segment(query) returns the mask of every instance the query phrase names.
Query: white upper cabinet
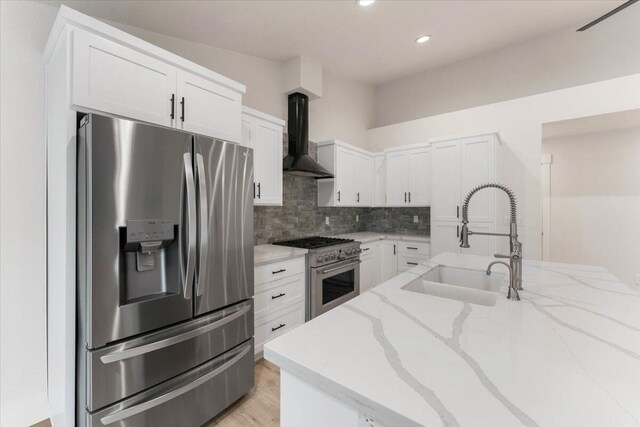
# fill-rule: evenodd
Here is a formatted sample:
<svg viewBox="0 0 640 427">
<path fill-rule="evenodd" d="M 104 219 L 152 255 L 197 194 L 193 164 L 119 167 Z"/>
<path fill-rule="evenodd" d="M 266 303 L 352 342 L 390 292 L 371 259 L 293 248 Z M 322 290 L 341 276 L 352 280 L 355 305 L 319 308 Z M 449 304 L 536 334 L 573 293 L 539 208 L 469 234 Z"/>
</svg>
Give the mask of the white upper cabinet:
<svg viewBox="0 0 640 427">
<path fill-rule="evenodd" d="M 460 213 L 460 145 L 458 141 L 437 143 L 432 145 L 432 196 L 431 221 L 458 221 Z"/>
<path fill-rule="evenodd" d="M 431 202 L 431 179 L 430 166 L 431 148 L 427 146 L 388 150 L 386 154 L 386 206 L 406 206 L 414 207 L 429 206 Z"/>
<path fill-rule="evenodd" d="M 241 142 L 241 104 L 244 86 L 103 23 L 92 25 L 84 25 L 80 28 L 73 27 L 73 41 L 71 45 L 72 71 L 70 78 L 71 84 L 71 102 L 74 109 L 97 112 L 179 129 L 233 142 Z"/>
<path fill-rule="evenodd" d="M 254 206 L 282 206 L 282 169 L 283 147 L 283 133 L 284 121 L 249 108 L 243 106 L 242 121 L 242 144 L 254 149 Z"/>
<path fill-rule="evenodd" d="M 369 207 L 373 205 L 373 156 L 369 152 L 336 140 L 318 143 L 318 162 L 335 176 L 333 178 L 317 180 L 318 190 L 318 205 L 322 207 L 333 206 L 354 206 Z"/>
<path fill-rule="evenodd" d="M 470 249 L 459 249 L 459 235 L 462 222 L 462 205 L 467 194 L 478 185 L 497 181 L 496 162 L 497 154 L 500 144 L 497 134 L 482 135 L 432 142 L 432 192 L 431 225 L 432 253 L 452 252 L 491 256 L 495 250 L 495 237 L 474 235 L 469 237 Z M 495 209 L 496 193 L 495 189 L 483 189 L 474 195 L 469 206 L 469 229 L 478 232 L 495 232 L 497 222 Z"/>
<path fill-rule="evenodd" d="M 373 206 L 374 176 L 374 168 L 373 159 L 371 155 L 360 153 L 356 153 L 355 174 L 354 180 L 356 195 L 356 206 Z"/>
<path fill-rule="evenodd" d="M 170 127 L 176 122 L 171 118 L 172 109 L 172 96 L 175 101 L 177 71 L 175 67 L 100 36 L 76 29 L 73 38 L 73 69 L 72 102 L 76 107 L 111 113 L 116 115 Z"/>
<path fill-rule="evenodd" d="M 376 153 L 373 158 L 374 187 L 373 206 L 376 207 L 382 207 L 386 206 L 386 161 L 384 153 Z"/>
<path fill-rule="evenodd" d="M 242 95 L 237 92 L 220 85 L 212 81 L 184 71 L 179 71 L 177 77 L 177 94 L 180 99 L 176 99 L 177 123 L 178 128 L 186 131 L 214 137 L 229 141 L 240 142 L 241 138 L 240 121 Z"/>
</svg>

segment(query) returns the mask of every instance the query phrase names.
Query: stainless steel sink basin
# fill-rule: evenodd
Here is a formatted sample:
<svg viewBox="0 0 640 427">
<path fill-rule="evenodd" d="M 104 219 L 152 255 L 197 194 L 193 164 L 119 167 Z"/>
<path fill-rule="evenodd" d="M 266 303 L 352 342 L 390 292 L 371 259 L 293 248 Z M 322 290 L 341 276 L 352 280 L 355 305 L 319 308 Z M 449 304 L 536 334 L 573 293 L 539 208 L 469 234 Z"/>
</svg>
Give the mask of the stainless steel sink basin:
<svg viewBox="0 0 640 427">
<path fill-rule="evenodd" d="M 485 271 L 443 266 L 437 266 L 412 282 L 402 287 L 404 290 L 471 303 L 489 306 L 494 306 L 500 294 L 500 289 L 505 277 L 503 273 L 493 273 L 488 277 Z"/>
</svg>

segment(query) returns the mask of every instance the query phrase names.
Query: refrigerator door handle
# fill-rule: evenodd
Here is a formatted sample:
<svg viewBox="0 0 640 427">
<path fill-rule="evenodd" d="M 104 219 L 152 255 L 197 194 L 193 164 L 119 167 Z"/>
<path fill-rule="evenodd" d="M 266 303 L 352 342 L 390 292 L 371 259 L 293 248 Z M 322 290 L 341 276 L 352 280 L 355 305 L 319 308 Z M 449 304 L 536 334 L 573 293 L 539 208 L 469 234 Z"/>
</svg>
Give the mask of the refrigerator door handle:
<svg viewBox="0 0 640 427">
<path fill-rule="evenodd" d="M 192 158 L 190 153 L 184 153 L 183 158 L 183 162 L 185 177 L 187 204 L 187 221 L 186 225 L 188 229 L 187 253 L 186 266 L 184 266 L 184 261 L 182 261 L 182 276 L 184 284 L 184 298 L 188 300 L 192 298 L 192 293 L 195 270 L 196 234 L 196 202 L 194 176 L 192 162 Z"/>
<path fill-rule="evenodd" d="M 208 196 L 206 182 L 204 162 L 202 154 L 196 154 L 196 168 L 198 188 L 198 197 L 197 201 L 199 206 L 198 210 L 199 222 L 199 245 L 198 250 L 199 254 L 198 261 L 198 265 L 196 277 L 196 295 L 201 296 L 204 292 L 206 281 L 207 264 L 209 247 L 208 216 Z"/>
<path fill-rule="evenodd" d="M 250 345 L 229 360 L 212 371 L 192 382 L 184 385 L 163 395 L 107 416 L 101 418 L 100 420 L 103 425 L 107 425 L 115 423 L 153 408 L 169 401 L 183 394 L 188 392 L 205 383 L 236 363 L 241 359 L 253 348 Z"/>
</svg>

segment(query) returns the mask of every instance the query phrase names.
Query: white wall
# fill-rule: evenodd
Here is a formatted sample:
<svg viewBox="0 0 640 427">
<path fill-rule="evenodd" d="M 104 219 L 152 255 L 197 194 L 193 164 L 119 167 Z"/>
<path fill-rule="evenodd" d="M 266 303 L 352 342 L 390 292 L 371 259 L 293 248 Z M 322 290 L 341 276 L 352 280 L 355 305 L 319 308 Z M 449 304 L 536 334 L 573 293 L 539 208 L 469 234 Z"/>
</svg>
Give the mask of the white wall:
<svg viewBox="0 0 640 427">
<path fill-rule="evenodd" d="M 636 73 L 640 71 L 640 7 L 633 6 L 584 32 L 578 33 L 572 28 L 501 49 L 496 51 L 378 86 L 376 90 L 376 127 L 516 98 L 547 92 Z M 423 48 L 427 56 L 429 47 L 427 43 Z M 432 42 L 438 42 L 436 34 Z"/>
<path fill-rule="evenodd" d="M 0 424 L 4 426 L 29 425 L 46 417 L 46 300 L 45 277 L 45 161 L 44 126 L 44 78 L 42 60 L 42 52 L 56 13 L 53 7 L 31 2 L 0 2 L 0 53 L 0 111 L 0 180 L 1 232 L 0 255 L 0 307 L 1 313 L 0 336 L 0 403 L 2 407 Z"/>
<path fill-rule="evenodd" d="M 375 150 L 427 141 L 431 137 L 498 131 L 514 157 L 502 172 L 506 183 L 514 188 L 519 202 L 518 215 L 522 225 L 519 230 L 524 247 L 524 257 L 538 260 L 541 255 L 540 169 L 542 130 L 543 123 L 640 108 L 640 74 L 633 75 L 517 99 L 425 118 L 369 130 L 366 136 L 370 149 Z"/>
<path fill-rule="evenodd" d="M 287 98 L 283 90 L 283 63 L 264 59 L 152 32 L 146 30 L 119 24 L 109 23 L 127 32 L 242 83 L 247 86 L 247 92 L 243 99 L 244 105 L 286 120 L 287 116 Z M 325 71 L 323 78 L 323 98 L 310 102 L 309 115 L 309 138 L 315 142 L 331 139 L 338 139 L 362 147 L 367 144 L 364 137 L 365 131 L 373 126 L 375 117 L 375 86 L 343 78 Z"/>
<path fill-rule="evenodd" d="M 550 261 L 603 266 L 628 285 L 635 284 L 635 273 L 640 274 L 640 177 L 640 127 L 636 128 L 575 135 L 543 140 L 542 152 L 553 156 L 551 167 Z"/>
</svg>

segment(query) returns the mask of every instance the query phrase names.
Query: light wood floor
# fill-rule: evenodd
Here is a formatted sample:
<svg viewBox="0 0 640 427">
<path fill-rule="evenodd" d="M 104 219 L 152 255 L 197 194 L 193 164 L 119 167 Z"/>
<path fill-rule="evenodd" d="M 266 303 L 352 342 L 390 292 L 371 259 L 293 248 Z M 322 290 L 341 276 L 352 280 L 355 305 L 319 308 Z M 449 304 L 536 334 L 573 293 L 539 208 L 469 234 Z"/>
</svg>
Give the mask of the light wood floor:
<svg viewBox="0 0 640 427">
<path fill-rule="evenodd" d="M 203 427 L 280 427 L 280 373 L 278 367 L 262 359 L 255 364 L 255 387 L 232 405 L 208 423 Z M 31 426 L 34 427 L 52 427 L 48 419 Z"/>
<path fill-rule="evenodd" d="M 208 423 L 204 427 L 236 427 L 240 426 L 247 427 L 280 427 L 280 376 L 279 369 L 274 365 L 262 359 L 255 364 L 255 387 L 244 396 Z"/>
</svg>

